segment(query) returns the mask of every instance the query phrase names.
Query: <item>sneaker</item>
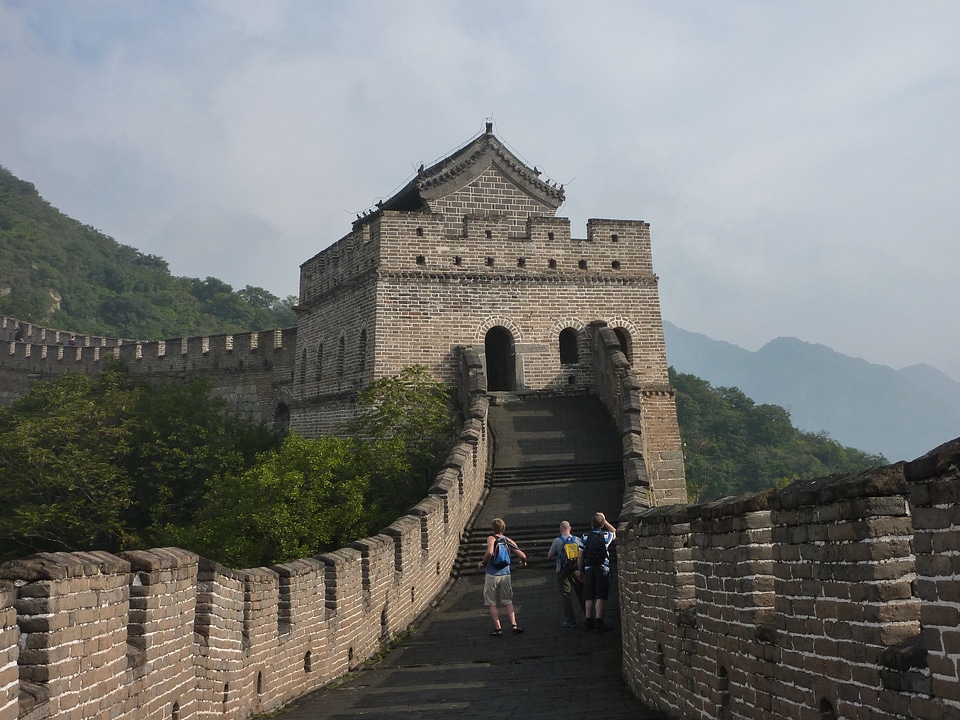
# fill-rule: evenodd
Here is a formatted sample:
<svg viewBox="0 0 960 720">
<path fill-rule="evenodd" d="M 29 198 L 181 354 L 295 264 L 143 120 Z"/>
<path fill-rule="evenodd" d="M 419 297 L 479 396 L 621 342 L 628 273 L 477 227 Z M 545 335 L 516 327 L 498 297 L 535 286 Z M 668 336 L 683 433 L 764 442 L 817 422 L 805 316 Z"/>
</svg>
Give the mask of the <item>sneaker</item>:
<svg viewBox="0 0 960 720">
<path fill-rule="evenodd" d="M 561 625 L 565 628 L 576 628 L 577 626 L 576 622 L 572 620 L 568 621 L 566 621 Z"/>
<path fill-rule="evenodd" d="M 594 626 L 594 630 L 599 632 L 611 630 L 612 628 L 605 623 L 603 619 L 597 619 Z"/>
<path fill-rule="evenodd" d="M 584 624 L 584 628 L 585 630 L 590 631 L 594 629 L 594 620 L 591 618 L 586 618 Z"/>
</svg>

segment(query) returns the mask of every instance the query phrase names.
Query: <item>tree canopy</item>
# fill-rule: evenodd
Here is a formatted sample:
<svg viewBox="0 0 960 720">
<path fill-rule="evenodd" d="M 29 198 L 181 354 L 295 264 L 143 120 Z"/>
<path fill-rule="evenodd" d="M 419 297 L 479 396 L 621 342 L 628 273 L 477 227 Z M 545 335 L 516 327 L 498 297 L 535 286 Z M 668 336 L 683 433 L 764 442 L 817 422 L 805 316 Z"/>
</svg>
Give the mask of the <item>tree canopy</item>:
<svg viewBox="0 0 960 720">
<path fill-rule="evenodd" d="M 0 533 L 0 561 L 39 551 L 120 550 L 177 545 L 235 567 L 268 565 L 329 551 L 381 530 L 425 496 L 435 472 L 455 435 L 448 390 L 418 366 L 378 381 L 360 396 L 361 414 L 346 429 L 356 434 L 305 439 L 292 433 L 282 437 L 264 427 L 245 423 L 225 412 L 223 403 L 203 380 L 158 388 L 131 378 L 118 362 L 94 377 L 70 374 L 37 384 L 10 408 L 0 408 Z"/>
<path fill-rule="evenodd" d="M 29 394 L 9 408 L 0 409 L 0 503 L 6 510 L 0 517 L 0 558 L 7 559 L 35 551 L 104 549 L 114 551 L 166 544 L 168 526 L 191 523 L 204 502 L 206 483 L 215 478 L 233 476 L 254 460 L 257 452 L 275 446 L 280 438 L 266 428 L 249 425 L 223 412 L 223 402 L 212 394 L 204 381 L 195 380 L 184 386 L 155 388 L 132 380 L 118 363 L 94 377 L 68 373 L 50 381 L 36 383 Z"/>
</svg>

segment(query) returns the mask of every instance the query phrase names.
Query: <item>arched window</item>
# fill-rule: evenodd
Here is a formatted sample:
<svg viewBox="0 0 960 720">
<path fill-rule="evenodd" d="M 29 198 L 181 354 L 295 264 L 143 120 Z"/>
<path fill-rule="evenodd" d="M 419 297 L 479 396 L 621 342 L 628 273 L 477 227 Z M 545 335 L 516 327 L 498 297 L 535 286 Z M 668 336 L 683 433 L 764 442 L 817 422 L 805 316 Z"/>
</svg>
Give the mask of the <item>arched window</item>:
<svg viewBox="0 0 960 720">
<path fill-rule="evenodd" d="M 362 375 L 365 369 L 367 349 L 367 333 L 365 329 L 361 331 L 358 350 L 358 358 L 357 373 Z"/>
<path fill-rule="evenodd" d="M 317 347 L 316 360 L 316 378 L 318 382 L 322 380 L 323 374 L 323 344 L 319 343 Z"/>
<path fill-rule="evenodd" d="M 628 363 L 632 364 L 632 339 L 628 330 L 622 327 L 616 327 L 614 331 L 618 339 L 621 350 L 624 354 Z"/>
<path fill-rule="evenodd" d="M 345 338 L 341 335 L 338 342 L 337 371 L 337 375 L 342 378 L 344 374 L 345 354 Z"/>
<path fill-rule="evenodd" d="M 559 352 L 561 364 L 575 364 L 579 362 L 578 347 L 578 340 L 577 331 L 569 327 L 562 330 L 559 335 Z"/>
<path fill-rule="evenodd" d="M 303 384 L 305 383 L 306 372 L 307 352 L 306 348 L 304 348 L 301 355 L 300 370 L 300 383 Z"/>
</svg>

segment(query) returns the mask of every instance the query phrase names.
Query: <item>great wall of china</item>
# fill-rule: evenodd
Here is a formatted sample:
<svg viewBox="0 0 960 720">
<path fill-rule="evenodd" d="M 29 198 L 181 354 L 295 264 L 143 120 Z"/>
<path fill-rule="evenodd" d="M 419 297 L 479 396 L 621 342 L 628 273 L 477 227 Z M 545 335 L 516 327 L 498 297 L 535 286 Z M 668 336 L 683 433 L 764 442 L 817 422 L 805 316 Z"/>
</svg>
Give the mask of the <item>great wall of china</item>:
<svg viewBox="0 0 960 720">
<path fill-rule="evenodd" d="M 138 376 L 166 382 L 204 375 L 240 416 L 310 435 L 350 413 L 351 394 L 364 384 L 412 363 L 425 363 L 438 379 L 457 384 L 466 424 L 427 498 L 381 533 L 325 555 L 270 568 L 232 570 L 180 549 L 38 555 L 0 568 L 0 720 L 109 718 L 113 720 L 247 719 L 324 686 L 369 659 L 428 610 L 450 580 L 461 536 L 481 501 L 492 441 L 487 424 L 488 391 L 598 394 L 609 410 L 623 438 L 624 498 L 617 544 L 624 678 L 641 700 L 679 719 L 960 720 L 960 439 L 916 460 L 849 476 L 803 481 L 783 489 L 701 505 L 687 505 L 674 391 L 669 384 L 648 224 L 640 221 L 591 220 L 584 240 L 571 238 L 568 219 L 554 217 L 564 198 L 563 188 L 542 179 L 498 141 L 489 122 L 483 134 L 412 179 L 402 190 L 356 221 L 351 232 L 302 265 L 298 328 L 143 343 L 95 338 L 0 319 L 0 404 L 24 396 L 32 383 L 67 372 L 95 373 L 113 356 Z"/>
<path fill-rule="evenodd" d="M 640 699 L 679 718 L 917 718 L 937 720 L 960 718 L 960 439 L 916 460 L 853 475 L 800 482 L 783 489 L 701 505 L 652 505 L 650 477 L 675 475 L 676 456 L 645 447 L 642 418 L 670 389 L 641 386 L 611 330 L 600 325 L 592 333 L 598 391 L 622 430 L 626 482 L 618 546 L 624 677 Z M 3 567 L 0 685 L 6 690 L 0 720 L 109 717 L 136 720 L 197 717 L 242 718 L 278 707 L 333 680 L 372 657 L 428 609 L 447 584 L 461 534 L 481 495 L 490 447 L 486 425 L 486 383 L 476 351 L 464 351 L 459 394 L 469 411 L 463 432 L 429 496 L 381 534 L 326 555 L 271 568 L 231 570 L 175 547 L 120 554 L 90 553 L 43 555 Z"/>
</svg>

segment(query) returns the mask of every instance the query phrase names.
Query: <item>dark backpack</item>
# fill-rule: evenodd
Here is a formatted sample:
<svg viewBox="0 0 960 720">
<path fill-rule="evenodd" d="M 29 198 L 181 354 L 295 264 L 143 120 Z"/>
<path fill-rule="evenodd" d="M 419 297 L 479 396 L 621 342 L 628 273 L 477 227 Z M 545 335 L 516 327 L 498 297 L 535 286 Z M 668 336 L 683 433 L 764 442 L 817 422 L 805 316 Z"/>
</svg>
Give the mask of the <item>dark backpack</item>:
<svg viewBox="0 0 960 720">
<path fill-rule="evenodd" d="M 590 533 L 585 537 L 583 551 L 584 563 L 584 567 L 602 567 L 606 562 L 608 558 L 608 551 L 605 538 L 604 533 L 600 531 L 595 531 Z"/>
<path fill-rule="evenodd" d="M 495 540 L 495 545 L 493 555 L 491 559 L 494 568 L 500 570 L 510 565 L 511 561 L 510 553 L 508 543 L 506 537 L 500 537 Z"/>
</svg>

